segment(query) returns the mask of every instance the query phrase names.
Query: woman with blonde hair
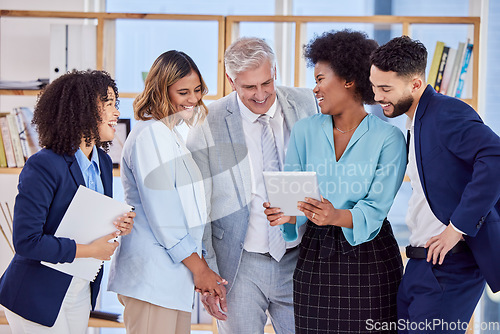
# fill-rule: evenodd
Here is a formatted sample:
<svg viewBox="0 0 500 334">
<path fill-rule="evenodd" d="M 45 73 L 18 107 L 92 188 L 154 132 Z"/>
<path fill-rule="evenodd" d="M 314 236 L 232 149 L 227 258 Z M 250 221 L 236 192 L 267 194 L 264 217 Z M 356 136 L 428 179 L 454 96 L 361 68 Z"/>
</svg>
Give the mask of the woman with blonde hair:
<svg viewBox="0 0 500 334">
<path fill-rule="evenodd" d="M 160 55 L 153 64 L 145 81 L 145 90 L 134 100 L 134 114 L 138 121 L 126 140 L 122 154 L 121 171 L 126 203 L 134 206 L 137 214 L 134 231 L 123 240 L 112 263 L 108 289 L 118 293 L 119 300 L 125 306 L 124 321 L 128 333 L 189 333 L 194 290 L 225 297 L 224 280 L 207 266 L 202 253 L 202 238 L 207 215 L 202 176 L 176 127 L 183 122 L 191 126 L 204 119 L 208 111 L 201 99 L 207 92 L 207 88 L 196 65 L 190 57 L 183 52 L 171 50 Z"/>
</svg>

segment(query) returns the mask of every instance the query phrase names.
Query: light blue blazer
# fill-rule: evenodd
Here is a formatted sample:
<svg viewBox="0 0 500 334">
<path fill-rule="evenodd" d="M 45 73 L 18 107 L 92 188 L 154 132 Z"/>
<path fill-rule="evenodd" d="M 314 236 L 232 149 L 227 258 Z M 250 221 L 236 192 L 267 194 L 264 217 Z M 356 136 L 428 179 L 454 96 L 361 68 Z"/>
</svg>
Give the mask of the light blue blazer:
<svg viewBox="0 0 500 334">
<path fill-rule="evenodd" d="M 292 171 L 315 171 L 317 174 L 321 195 L 332 203 L 335 208 L 351 210 L 353 220 L 353 228 L 342 228 L 346 240 L 353 246 L 372 240 L 378 233 L 386 216 L 401 185 L 406 168 L 406 150 L 404 136 L 399 129 L 383 121 L 371 114 L 365 117 L 353 134 L 342 156 L 337 162 L 334 145 L 332 116 L 318 114 L 297 122 L 292 131 L 286 159 L 285 170 Z M 282 229 L 286 241 L 296 240 L 298 227 L 306 222 L 306 217 L 297 217 L 297 224 L 283 224 Z"/>
<path fill-rule="evenodd" d="M 112 262 L 109 279 L 108 290 L 163 307 L 182 311 L 191 312 L 194 293 L 194 285 L 191 272 L 181 261 L 195 252 L 202 256 L 202 236 L 207 217 L 203 183 L 199 169 L 187 150 L 181 137 L 176 130 L 171 130 L 161 121 L 150 120 L 137 122 L 127 139 L 122 154 L 121 174 L 126 203 L 135 207 L 136 215 L 132 233 L 123 237 Z"/>
</svg>

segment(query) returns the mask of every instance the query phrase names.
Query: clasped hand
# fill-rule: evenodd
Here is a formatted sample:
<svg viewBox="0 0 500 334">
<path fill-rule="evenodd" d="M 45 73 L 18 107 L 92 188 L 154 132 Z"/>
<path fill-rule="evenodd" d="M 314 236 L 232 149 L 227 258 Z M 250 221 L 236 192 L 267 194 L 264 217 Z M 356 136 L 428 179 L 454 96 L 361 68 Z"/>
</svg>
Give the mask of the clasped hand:
<svg viewBox="0 0 500 334">
<path fill-rule="evenodd" d="M 224 285 L 229 284 L 226 280 L 222 278 L 210 269 L 207 266 L 201 273 L 193 275 L 195 286 L 195 290 L 201 294 L 200 300 L 209 314 L 219 320 L 225 321 L 228 317 L 222 312 L 227 312 L 226 291 Z"/>
</svg>

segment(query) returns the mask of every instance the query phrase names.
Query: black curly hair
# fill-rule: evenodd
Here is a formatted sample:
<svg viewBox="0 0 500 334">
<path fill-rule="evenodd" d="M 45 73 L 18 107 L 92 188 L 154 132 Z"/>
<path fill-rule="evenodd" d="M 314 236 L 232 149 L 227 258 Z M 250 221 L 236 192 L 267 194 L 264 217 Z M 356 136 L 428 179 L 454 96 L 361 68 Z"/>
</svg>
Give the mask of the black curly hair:
<svg viewBox="0 0 500 334">
<path fill-rule="evenodd" d="M 38 98 L 34 111 L 32 124 L 36 126 L 39 136 L 40 147 L 48 148 L 59 154 L 74 155 L 78 149 L 83 138 L 89 146 L 94 140 L 96 146 L 108 149 L 108 142 L 101 142 L 98 129 L 99 125 L 102 121 L 99 109 L 100 103 L 106 101 L 108 97 L 108 87 L 111 87 L 118 100 L 118 90 L 115 82 L 106 71 L 90 70 L 88 71 L 74 71 L 61 76 L 44 88 Z"/>
<path fill-rule="evenodd" d="M 370 63 L 382 71 L 387 72 L 389 71 L 396 72 L 398 76 L 408 76 L 419 75 L 425 78 L 425 71 L 427 63 L 427 51 L 424 45 L 419 40 L 412 40 L 408 35 L 394 38 L 384 45 L 375 50 L 371 56 Z"/>
<path fill-rule="evenodd" d="M 374 95 L 369 78 L 370 70 L 370 55 L 378 46 L 377 42 L 373 39 L 369 39 L 365 33 L 346 29 L 341 31 L 334 31 L 326 32 L 321 35 L 316 37 L 308 44 L 304 46 L 304 54 L 309 66 L 313 66 L 317 63 L 323 61 L 328 63 L 337 76 L 349 82 L 355 82 L 355 93 L 363 103 L 370 104 L 375 104 Z"/>
</svg>

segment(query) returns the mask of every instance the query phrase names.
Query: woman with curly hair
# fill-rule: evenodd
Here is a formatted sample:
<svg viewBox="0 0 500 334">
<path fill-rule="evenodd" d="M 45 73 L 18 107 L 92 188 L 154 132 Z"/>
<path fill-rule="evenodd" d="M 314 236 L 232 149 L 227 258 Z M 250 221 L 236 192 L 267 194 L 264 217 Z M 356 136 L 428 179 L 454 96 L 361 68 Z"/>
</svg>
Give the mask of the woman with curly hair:
<svg viewBox="0 0 500 334">
<path fill-rule="evenodd" d="M 118 293 L 119 300 L 125 306 L 124 321 L 128 334 L 162 333 L 169 334 L 190 333 L 192 303 L 195 289 L 205 294 L 214 294 L 224 299 L 226 281 L 210 269 L 204 259 L 202 251 L 202 239 L 207 213 L 202 175 L 187 148 L 177 126 L 184 122 L 191 126 L 204 119 L 208 112 L 201 98 L 207 93 L 207 88 L 194 61 L 184 52 L 172 50 L 161 54 L 153 64 L 145 80 L 145 90 L 134 100 L 134 114 L 138 121 L 125 142 L 122 158 L 122 179 L 126 202 L 135 207 L 137 215 L 134 230 L 130 235 L 124 238 L 112 263 L 108 289 Z"/>
<path fill-rule="evenodd" d="M 374 325 L 397 323 L 396 301 L 397 289 L 402 276 L 402 262 L 398 246 L 386 217 L 403 179 L 406 161 L 405 140 L 400 130 L 365 111 L 364 104 L 374 104 L 374 96 L 369 79 L 370 54 L 378 45 L 363 33 L 346 30 L 325 33 L 305 46 L 305 55 L 310 64 L 314 64 L 314 72 L 316 83 L 314 90 L 322 113 L 297 122 L 292 131 L 286 159 L 286 170 L 317 172 L 322 201 L 307 198 L 297 205 L 306 217 L 290 217 L 282 215 L 279 208 L 269 208 L 265 210 L 272 225 L 281 225 L 285 240 L 290 241 L 296 239 L 299 225 L 306 224 L 306 230 L 301 242 L 299 258 L 294 275 L 294 305 L 296 333 L 369 333 L 396 332 L 396 328 L 385 330 Z"/>
<path fill-rule="evenodd" d="M 114 222 L 118 231 L 100 238 L 89 244 L 78 244 L 74 240 L 54 235 L 79 185 L 83 185 L 102 194 L 112 197 L 112 163 L 110 158 L 100 147 L 106 148 L 115 135 L 115 126 L 119 113 L 116 107 L 118 94 L 114 80 L 106 73 L 101 71 L 74 72 L 61 76 L 42 91 L 35 107 L 33 121 L 39 134 L 39 143 L 44 148 L 29 158 L 19 176 L 18 193 L 15 203 L 13 222 L 13 238 L 16 254 L 0 280 L 0 303 L 4 306 L 7 319 L 13 333 L 86 333 L 90 310 L 94 308 L 102 277 L 102 269 L 93 282 L 69 275 L 43 265 L 41 261 L 53 263 L 70 263 L 76 258 L 95 258 L 101 260 L 109 260 L 119 243 L 107 242 L 120 234 L 126 236 L 132 229 L 134 213 L 126 213 Z"/>
</svg>

